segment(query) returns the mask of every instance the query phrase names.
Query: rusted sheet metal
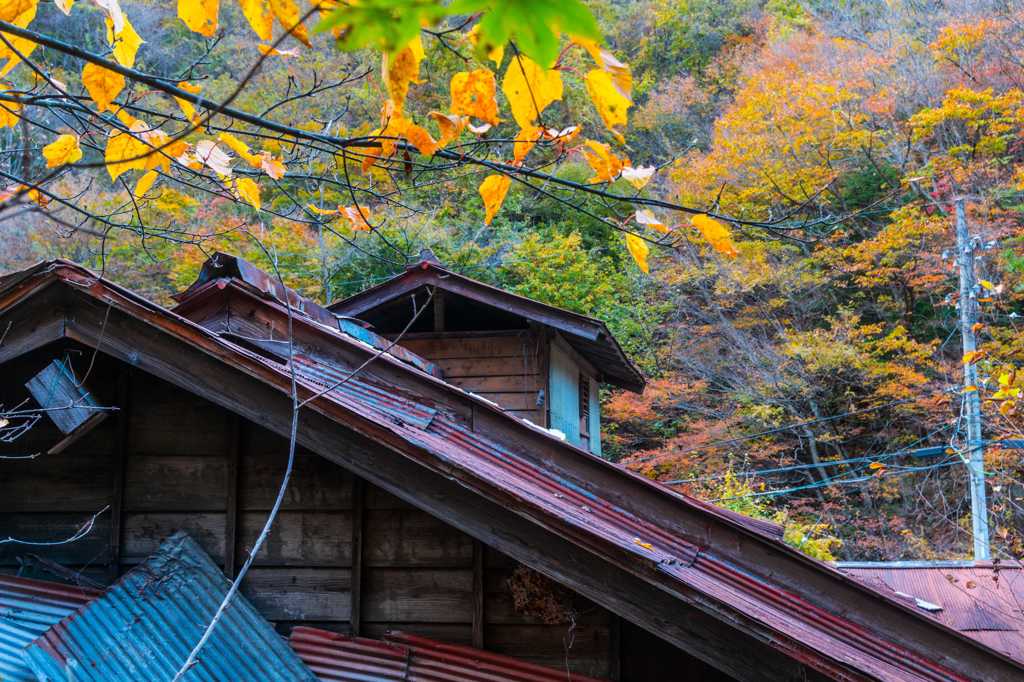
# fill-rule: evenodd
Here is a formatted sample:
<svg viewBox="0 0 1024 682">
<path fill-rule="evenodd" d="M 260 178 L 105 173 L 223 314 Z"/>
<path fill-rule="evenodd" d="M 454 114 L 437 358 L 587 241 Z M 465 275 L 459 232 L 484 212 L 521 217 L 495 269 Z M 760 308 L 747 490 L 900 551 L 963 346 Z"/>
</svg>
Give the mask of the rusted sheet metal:
<svg viewBox="0 0 1024 682">
<path fill-rule="evenodd" d="M 1024 661 L 1024 567 L 1016 562 L 978 562 L 974 565 L 945 565 L 938 563 L 931 566 L 888 564 L 858 564 L 839 568 L 874 587 L 890 588 L 898 597 L 906 600 L 947 625 L 1017 660 Z"/>
<path fill-rule="evenodd" d="M 47 581 L 0 575 L 0 679 L 4 682 L 27 682 L 37 680 L 34 674 L 23 659 L 23 649 L 58 622 L 101 594 L 100 590 Z"/>
<path fill-rule="evenodd" d="M 561 331 L 566 334 L 567 341 L 602 373 L 603 380 L 635 392 L 642 392 L 646 380 L 629 359 L 607 327 L 602 321 L 511 293 L 447 269 L 432 260 L 426 259 L 413 264 L 391 279 L 329 306 L 329 310 L 341 315 L 357 317 L 377 307 L 425 286 L 432 286 L 511 313 Z"/>
<path fill-rule="evenodd" d="M 598 682 L 596 678 L 580 676 L 567 671 L 547 668 L 509 657 L 465 646 L 447 644 L 423 637 L 394 632 L 386 634 L 384 640 L 354 637 L 309 627 L 297 627 L 292 630 L 289 642 L 297 654 L 323 682 Z"/>
<path fill-rule="evenodd" d="M 570 446 L 534 435 L 535 428 L 521 423 L 518 431 L 490 436 L 456 417 L 448 408 L 421 401 L 422 406 L 437 410 L 427 426 L 396 417 L 354 392 L 331 390 L 308 405 L 341 425 L 398 452 L 417 463 L 592 552 L 596 561 L 606 561 L 659 587 L 670 598 L 697 607 L 733 627 L 744 630 L 787 655 L 837 679 L 930 680 L 969 680 L 964 660 L 993 672 L 991 679 L 1012 679 L 1024 667 L 952 630 L 884 591 L 873 589 L 828 566 L 799 555 L 766 530 L 710 505 L 672 492 Z M 290 390 L 290 371 L 284 363 L 252 352 L 94 276 L 78 266 L 61 263 L 42 272 L 59 278 L 116 308 L 286 393 Z M 698 529 L 689 540 L 673 529 L 672 509 L 680 516 L 701 518 L 707 533 L 723 534 L 712 551 L 702 546 Z M 810 602 L 784 582 L 798 575 L 817 582 L 819 598 Z M 322 382 L 299 376 L 301 398 L 323 390 Z M 751 552 L 774 562 L 771 569 L 760 570 L 750 563 Z M 0 292 L 0 306 L 20 300 L 14 291 Z M 409 385 L 394 391 L 417 403 Z M 354 368 L 312 359 L 343 373 Z M 913 636 L 894 630 L 891 622 L 900 622 Z M 29 282 L 19 285 L 32 292 L 40 286 Z M 603 477 L 603 486 L 593 485 L 593 476 Z M 835 604 L 831 589 L 845 600 Z M 736 563 L 746 556 L 745 569 Z"/>
<path fill-rule="evenodd" d="M 443 378 L 443 373 L 438 366 L 351 320 L 339 316 L 300 294 L 245 260 L 222 252 L 215 252 L 204 264 L 197 279 L 189 288 L 173 297 L 179 304 L 175 311 L 183 314 L 188 308 L 190 303 L 216 288 L 219 280 L 235 280 L 243 283 L 264 297 L 290 306 L 293 312 L 303 315 L 320 324 L 356 339 L 439 378 Z"/>
<path fill-rule="evenodd" d="M 72 682 L 134 682 L 139 680 L 170 681 L 206 628 L 231 584 L 205 552 L 186 534 L 180 531 L 166 540 L 155 554 L 126 574 L 103 594 L 51 627 L 25 650 L 26 661 L 39 679 Z M 276 682 L 311 682 L 316 679 L 286 643 L 241 595 L 236 595 L 198 657 L 198 662 L 182 678 L 189 682 L 216 682 L 230 680 L 264 680 Z"/>
</svg>

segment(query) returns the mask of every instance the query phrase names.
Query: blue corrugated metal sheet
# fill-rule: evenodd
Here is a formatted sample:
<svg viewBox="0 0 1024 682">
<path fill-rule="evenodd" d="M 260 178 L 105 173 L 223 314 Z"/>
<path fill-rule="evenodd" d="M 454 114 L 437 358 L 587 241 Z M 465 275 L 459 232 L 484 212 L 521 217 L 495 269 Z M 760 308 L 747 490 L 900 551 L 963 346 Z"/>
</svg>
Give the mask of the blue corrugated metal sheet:
<svg viewBox="0 0 1024 682">
<path fill-rule="evenodd" d="M 230 583 L 205 552 L 186 533 L 178 532 L 165 541 L 154 555 L 121 578 L 105 594 L 56 624 L 25 650 L 27 663 L 40 679 L 71 682 L 169 682 L 188 655 L 229 589 Z M 227 682 L 257 680 L 272 682 L 315 682 L 316 678 L 275 631 L 240 594 L 235 597 L 192 668 L 183 676 L 189 682 Z"/>
<path fill-rule="evenodd" d="M 9 576 L 0 576 L 0 679 L 4 682 L 29 682 L 37 679 L 23 659 L 23 649 L 58 622 L 101 594 L 98 590 L 45 581 Z"/>
</svg>

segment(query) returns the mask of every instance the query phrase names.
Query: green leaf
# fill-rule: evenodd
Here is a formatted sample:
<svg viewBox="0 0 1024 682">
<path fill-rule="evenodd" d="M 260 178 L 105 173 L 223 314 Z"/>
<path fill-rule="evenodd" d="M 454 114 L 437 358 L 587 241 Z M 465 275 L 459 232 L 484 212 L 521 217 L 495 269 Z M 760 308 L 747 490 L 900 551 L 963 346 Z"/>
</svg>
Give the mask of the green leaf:
<svg viewBox="0 0 1024 682">
<path fill-rule="evenodd" d="M 337 43 L 340 49 L 350 51 L 371 47 L 393 54 L 408 44 L 419 32 L 422 26 L 435 24 L 449 13 L 448 9 L 433 0 L 364 0 L 356 4 L 341 4 L 314 27 L 314 32 L 322 32 L 337 28 L 343 29 Z"/>
</svg>

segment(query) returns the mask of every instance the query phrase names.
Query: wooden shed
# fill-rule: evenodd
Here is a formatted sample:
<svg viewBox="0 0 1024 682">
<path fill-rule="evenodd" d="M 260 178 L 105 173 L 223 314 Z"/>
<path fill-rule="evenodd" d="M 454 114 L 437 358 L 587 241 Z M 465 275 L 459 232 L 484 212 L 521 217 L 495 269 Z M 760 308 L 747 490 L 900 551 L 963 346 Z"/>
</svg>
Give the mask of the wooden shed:
<svg viewBox="0 0 1024 682">
<path fill-rule="evenodd" d="M 494 331 L 521 333 L 570 347 L 589 380 L 642 389 L 643 382 L 599 322 L 575 336 L 538 303 L 495 303 L 515 315 L 484 328 L 452 318 L 461 305 L 451 285 L 471 287 L 435 264 L 409 272 L 432 272 L 447 284 L 406 282 L 407 292 L 361 308 L 350 299 L 330 311 L 297 295 L 245 262 L 219 253 L 171 312 L 70 262 L 52 261 L 0 279 L 0 404 L 32 408 L 25 384 L 58 359 L 110 416 L 55 453 L 50 448 L 67 438 L 49 418 L 36 419 L 22 435 L 3 445 L 0 466 L 0 535 L 55 545 L 0 544 L 0 571 L 108 584 L 178 530 L 185 530 L 231 575 L 237 570 L 272 504 L 284 470 L 297 386 L 299 452 L 281 516 L 243 587 L 247 598 L 285 634 L 298 625 L 376 638 L 393 629 L 451 644 L 467 645 L 584 675 L 615 680 L 1013 680 L 1024 674 L 1022 662 L 972 639 L 888 590 L 864 584 L 783 544 L 778 528 L 675 493 L 595 456 L 595 443 L 559 423 L 515 393 L 553 394 L 540 345 L 529 391 L 485 390 L 469 381 L 496 375 L 470 367 L 493 359 L 478 338 L 501 338 Z M 410 292 L 439 294 L 445 305 L 443 324 L 399 339 L 403 295 L 408 321 L 414 315 Z M 68 543 L 86 520 L 109 505 L 88 534 Z"/>
</svg>

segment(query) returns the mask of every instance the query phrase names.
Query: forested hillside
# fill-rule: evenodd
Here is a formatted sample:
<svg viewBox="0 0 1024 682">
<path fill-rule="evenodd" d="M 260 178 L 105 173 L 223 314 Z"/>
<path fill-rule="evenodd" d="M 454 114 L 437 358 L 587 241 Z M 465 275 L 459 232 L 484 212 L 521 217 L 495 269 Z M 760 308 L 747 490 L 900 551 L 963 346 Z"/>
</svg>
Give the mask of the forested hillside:
<svg viewBox="0 0 1024 682">
<path fill-rule="evenodd" d="M 513 184 L 495 214 L 482 184 L 490 171 L 427 154 L 408 129 L 401 134 L 430 159 L 398 155 L 388 168 L 313 155 L 288 138 L 249 139 L 265 172 L 256 191 L 238 179 L 229 192 L 203 194 L 153 174 L 144 188 L 111 178 L 103 164 L 52 178 L 61 197 L 90 209 L 88 220 L 25 203 L 2 210 L 0 271 L 59 255 L 86 264 L 162 303 L 193 280 L 206 255 L 219 248 L 277 268 L 287 283 L 326 302 L 386 279 L 426 247 L 451 268 L 544 301 L 604 319 L 651 380 L 645 395 L 605 395 L 607 454 L 643 474 L 742 512 L 783 521 L 789 541 L 816 556 L 849 559 L 933 559 L 970 555 L 970 502 L 961 454 L 965 438 L 952 200 L 966 197 L 968 223 L 979 244 L 980 352 L 967 359 L 979 369 L 987 439 L 1021 438 L 1015 368 L 1024 361 L 1018 314 L 1024 301 L 1024 145 L 1024 6 L 1011 2 L 645 0 L 588 3 L 612 54 L 599 58 L 584 43 L 562 47 L 553 70 L 563 77 L 543 116 L 523 115 L 505 88 L 493 121 L 516 164 L 601 192 L 554 193 L 548 184 Z M 206 97 L 313 134 L 355 137 L 371 134 L 395 85 L 382 80 L 380 53 L 367 49 L 336 49 L 330 31 L 312 34 L 313 50 L 293 41 L 260 51 L 238 3 L 223 2 L 216 34 L 192 31 L 165 2 L 123 0 L 142 44 L 132 62 L 141 71 L 168 74 Z M 456 73 L 476 72 L 479 36 L 451 17 L 449 30 L 423 31 L 418 77 L 406 79 L 405 114 L 445 136 Z M 991 446 L 986 454 L 995 556 L 1024 555 L 1024 491 L 1020 451 Z M 13 121 L 0 129 L 5 180 L 38 176 L 50 162 L 39 150 L 75 121 L 75 111 L 54 109 L 43 116 L 48 134 Z M 54 3 L 41 3 L 31 28 L 104 53 L 102 3 L 78 1 L 67 15 Z M 619 59 L 633 71 L 628 126 L 619 126 L 590 77 L 594 58 L 616 79 Z M 80 63 L 50 49 L 48 83 L 79 83 Z M 372 216 L 345 214 L 356 201 L 348 182 L 350 172 L 373 183 Z M 8 74 L 5 89 L 30 91 L 41 76 L 24 64 Z M 144 86 L 135 85 L 132 117 L 154 116 Z M 247 160 L 245 153 L 204 120 L 196 126 Z M 513 55 L 490 52 L 490 66 L 504 71 Z M 634 213 L 612 197 L 651 199 Z M 619 229 L 626 224 L 652 241 L 649 247 Z M 711 212 L 718 220 L 677 210 L 680 206 Z M 945 445 L 925 458 L 905 451 Z"/>
</svg>

